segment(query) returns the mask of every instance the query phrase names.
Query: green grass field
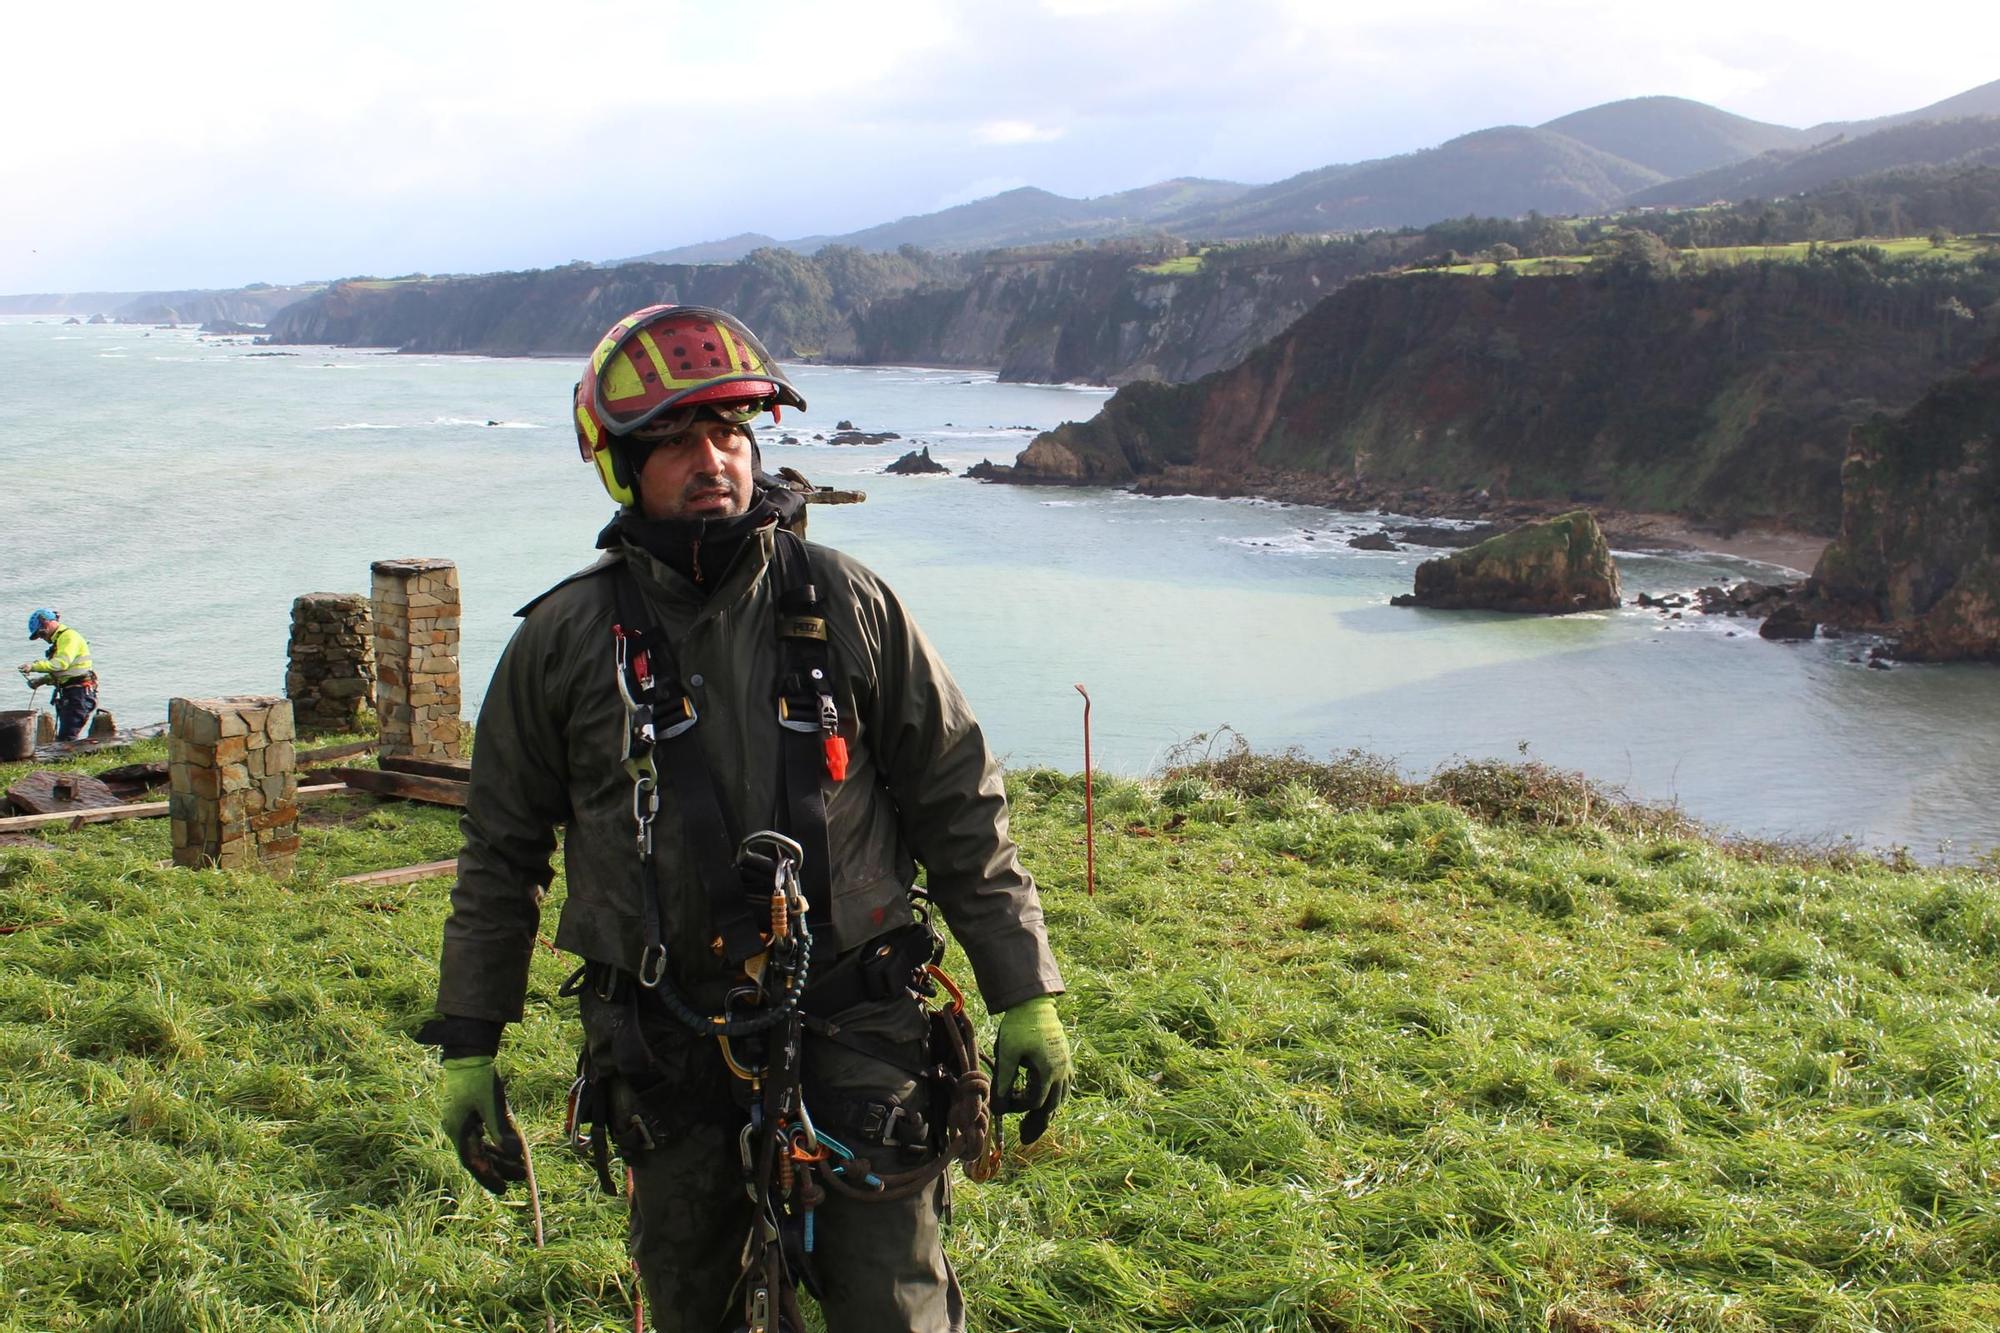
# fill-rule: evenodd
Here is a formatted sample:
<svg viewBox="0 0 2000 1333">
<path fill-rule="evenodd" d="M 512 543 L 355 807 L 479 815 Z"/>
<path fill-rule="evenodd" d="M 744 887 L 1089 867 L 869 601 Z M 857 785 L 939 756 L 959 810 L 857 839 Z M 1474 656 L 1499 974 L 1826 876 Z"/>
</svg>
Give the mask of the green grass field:
<svg viewBox="0 0 2000 1333">
<path fill-rule="evenodd" d="M 1136 271 L 1150 275 L 1171 276 L 1190 276 L 1200 272 L 1204 264 L 1204 255 L 1198 252 L 1176 258 L 1138 267 Z"/>
<path fill-rule="evenodd" d="M 1730 265 L 1755 261 L 1798 262 L 1806 258 L 1815 244 L 1824 252 L 1859 247 L 1876 247 L 1892 259 L 1927 259 L 1942 263 L 1963 264 L 2000 251 L 1994 241 L 1977 237 L 1948 237 L 1940 247 L 1924 236 L 1895 238 L 1868 238 L 1846 241 L 1756 246 L 1696 248 L 1676 251 L 1685 261 L 1718 265 Z M 1595 262 L 1597 255 L 1583 253 L 1512 261 L 1508 267 L 1523 275 L 1569 272 Z M 1427 271 L 1473 276 L 1493 276 L 1499 268 L 1494 262 L 1460 264 Z"/>
<path fill-rule="evenodd" d="M 1237 753 L 1144 782 L 1098 778 L 1096 896 L 1085 896 L 1081 777 L 1040 770 L 1012 776 L 1017 836 L 1044 886 L 1081 1088 L 1043 1143 L 1010 1154 L 1001 1180 L 960 1189 L 950 1243 L 979 1330 L 1965 1330 L 2000 1326 L 1999 884 L 1989 869 L 1915 870 L 1848 855 L 1722 845 L 1668 813 L 1640 811 L 1534 765 L 1467 764 L 1414 785 L 1357 756 L 1325 764 Z M 406 1330 L 630 1327 L 617 1208 L 557 1144 L 575 1023 L 553 994 L 569 963 L 538 951 L 528 1009 L 502 1055 L 539 1167 L 549 1244 L 537 1252 L 520 1192 L 501 1204 L 471 1185 L 432 1127 L 434 1060 L 408 1037 L 428 1009 L 446 881 L 357 892 L 333 877 L 453 854 L 454 812 L 356 797 L 313 806 L 296 880 L 171 869 L 163 820 L 92 826 L 0 852 L 0 1328 L 28 1330 Z"/>
</svg>

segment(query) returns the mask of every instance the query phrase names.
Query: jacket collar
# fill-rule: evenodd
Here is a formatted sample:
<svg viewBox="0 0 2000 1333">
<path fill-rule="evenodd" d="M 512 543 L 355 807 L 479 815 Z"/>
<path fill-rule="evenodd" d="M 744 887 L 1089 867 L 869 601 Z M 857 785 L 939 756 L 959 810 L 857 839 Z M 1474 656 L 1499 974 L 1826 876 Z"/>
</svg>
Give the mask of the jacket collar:
<svg viewBox="0 0 2000 1333">
<path fill-rule="evenodd" d="M 676 617 L 697 624 L 746 600 L 766 574 L 774 553 L 777 522 L 774 516 L 755 530 L 721 583 L 706 591 L 696 585 L 685 575 L 632 541 L 621 539 L 612 551 L 632 568 L 643 592 Z"/>
</svg>

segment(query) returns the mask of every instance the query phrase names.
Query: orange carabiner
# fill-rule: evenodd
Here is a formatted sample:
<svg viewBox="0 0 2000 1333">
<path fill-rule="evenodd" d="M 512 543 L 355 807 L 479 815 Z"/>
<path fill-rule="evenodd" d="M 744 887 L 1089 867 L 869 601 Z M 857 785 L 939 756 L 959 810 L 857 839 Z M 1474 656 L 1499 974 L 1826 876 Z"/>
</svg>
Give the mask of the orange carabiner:
<svg viewBox="0 0 2000 1333">
<path fill-rule="evenodd" d="M 951 998 L 951 1007 L 954 1012 L 962 1013 L 965 1008 L 965 999 L 962 992 L 943 969 L 935 964 L 926 964 L 926 971 L 945 988 Z"/>
</svg>

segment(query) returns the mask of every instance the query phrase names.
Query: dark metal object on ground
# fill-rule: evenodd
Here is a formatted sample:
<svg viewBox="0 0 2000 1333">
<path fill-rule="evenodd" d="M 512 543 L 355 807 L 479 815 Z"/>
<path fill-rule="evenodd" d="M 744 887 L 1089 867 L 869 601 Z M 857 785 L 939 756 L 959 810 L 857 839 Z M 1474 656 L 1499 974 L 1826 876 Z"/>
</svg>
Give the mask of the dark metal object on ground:
<svg viewBox="0 0 2000 1333">
<path fill-rule="evenodd" d="M 16 761 L 30 759 L 34 752 L 36 723 L 36 709 L 0 711 L 0 761 Z"/>
</svg>

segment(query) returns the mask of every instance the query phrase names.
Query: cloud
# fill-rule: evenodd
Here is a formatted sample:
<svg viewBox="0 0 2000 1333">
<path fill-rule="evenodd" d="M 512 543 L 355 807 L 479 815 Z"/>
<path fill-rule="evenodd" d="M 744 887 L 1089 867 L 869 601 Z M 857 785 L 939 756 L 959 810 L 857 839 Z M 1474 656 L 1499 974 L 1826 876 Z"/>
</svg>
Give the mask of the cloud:
<svg viewBox="0 0 2000 1333">
<path fill-rule="evenodd" d="M 1043 127 L 1023 120 L 998 120 L 987 122 L 977 127 L 973 135 L 978 143 L 999 146 L 1052 142 L 1065 136 L 1066 131 L 1059 127 Z"/>
<path fill-rule="evenodd" d="M 342 5 L 273 7 L 265 0 L 208 0 L 196 7 L 100 0 L 87 53 L 76 55 L 69 11 L 17 4 L 7 33 L 23 56 L 0 84 L 0 171 L 0 292 L 230 285 L 361 273 L 515 268 L 626 255 L 753 230 L 785 238 L 841 233 L 1027 184 L 1071 196 L 1094 196 L 1190 174 L 1265 184 L 1304 170 L 1423 148 L 1496 123 L 1536 123 L 1618 97 L 1673 93 L 1793 126 L 1911 109 L 1992 79 L 2000 10 L 1957 15 L 1951 43 L 1924 26 L 1800 21 L 1798 4 L 1745 9 L 1739 0 L 1678 0 L 1671 14 L 1586 0 L 1428 0 L 1414 11 L 1303 0 L 1037 0 L 1003 7 L 978 0 L 887 0 L 871 23 L 819 0 L 764 0 L 759 31 L 783 35 L 770 57 L 749 46 L 736 13 L 686 0 L 572 0 L 558 22 L 547 0 L 343 0 Z M 177 92 L 188 70 L 224 71 L 241 95 Z"/>
</svg>

